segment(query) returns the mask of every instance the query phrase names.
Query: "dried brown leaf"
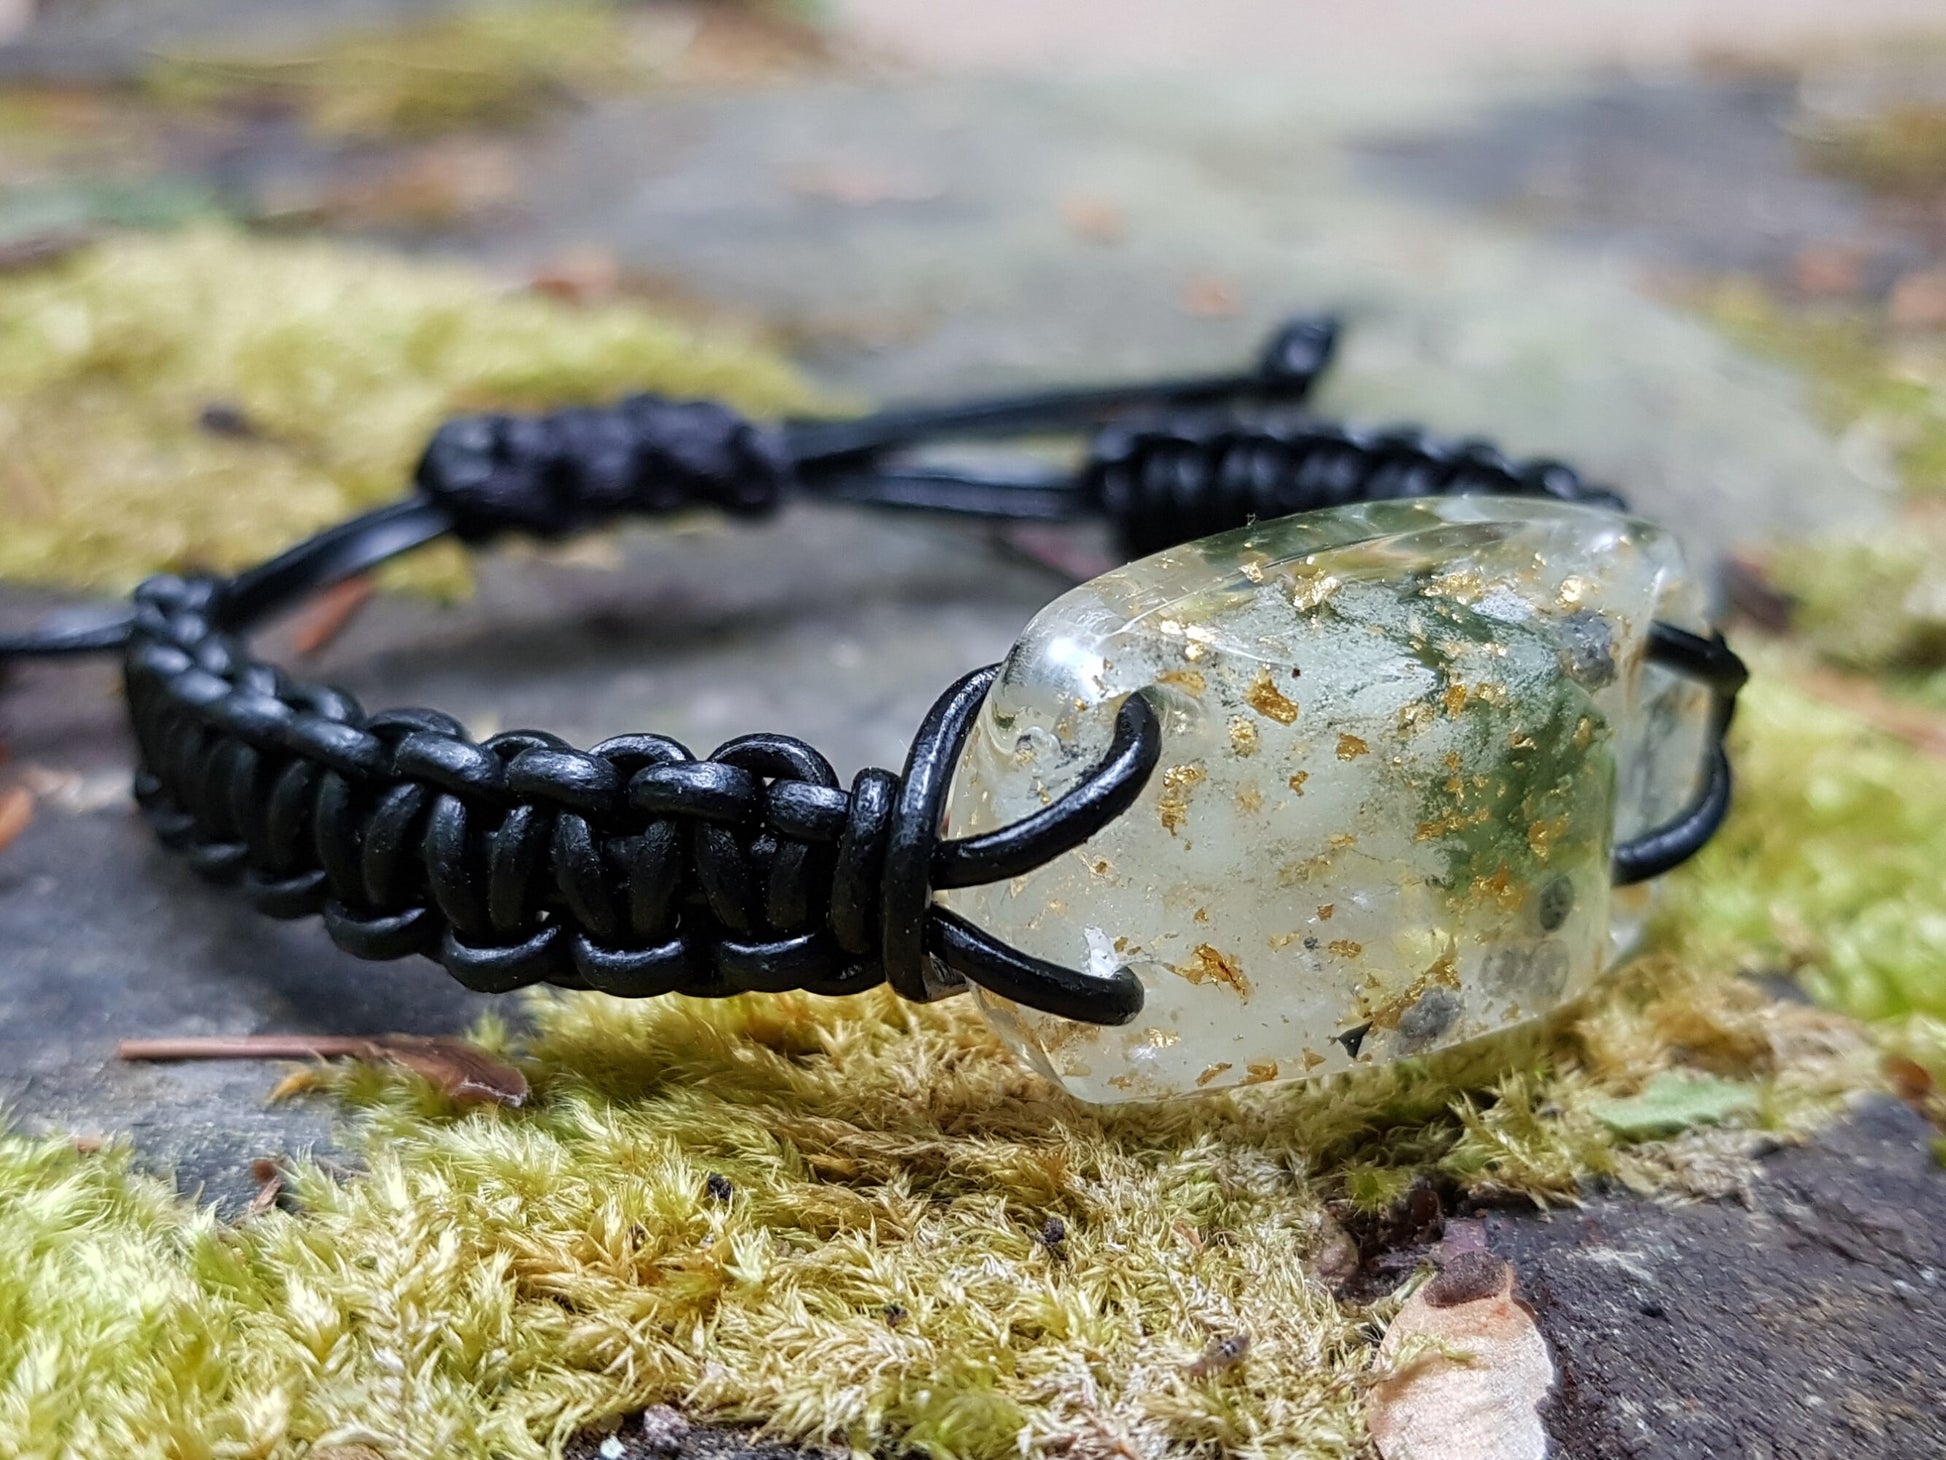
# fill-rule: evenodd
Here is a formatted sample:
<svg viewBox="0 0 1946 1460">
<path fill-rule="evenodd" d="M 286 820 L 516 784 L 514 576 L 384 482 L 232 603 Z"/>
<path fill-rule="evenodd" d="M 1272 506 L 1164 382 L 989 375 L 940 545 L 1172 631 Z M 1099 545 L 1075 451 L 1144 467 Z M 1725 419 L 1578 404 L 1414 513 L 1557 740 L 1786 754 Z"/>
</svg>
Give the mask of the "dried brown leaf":
<svg viewBox="0 0 1946 1460">
<path fill-rule="evenodd" d="M 34 797 L 26 787 L 17 784 L 0 788 L 0 850 L 4 850 L 26 830 L 33 820 L 35 805 Z"/>
<path fill-rule="evenodd" d="M 1884 1068 L 1895 1094 L 1903 1101 L 1916 1107 L 1922 1106 L 1935 1092 L 1935 1081 L 1925 1066 L 1907 1056 L 1891 1055 L 1886 1058 Z"/>
<path fill-rule="evenodd" d="M 329 646 L 345 630 L 374 594 L 375 586 L 371 576 L 362 574 L 343 581 L 322 592 L 298 617 L 293 630 L 293 643 L 299 655 L 310 656 Z"/>
<path fill-rule="evenodd" d="M 451 1098 L 463 1104 L 494 1103 L 516 1107 L 524 1103 L 530 1088 L 520 1070 L 466 1040 L 447 1036 L 390 1035 L 374 1037 L 287 1035 L 250 1035 L 122 1041 L 117 1050 L 120 1059 L 159 1061 L 215 1059 L 310 1059 L 342 1057 L 389 1060 L 428 1078 Z M 285 1081 L 272 1096 L 288 1093 Z"/>
<path fill-rule="evenodd" d="M 382 1055 L 432 1081 L 447 1095 L 462 1104 L 494 1103 L 517 1107 L 525 1102 L 530 1088 L 521 1071 L 468 1041 L 452 1037 L 390 1035 L 375 1041 Z"/>
<path fill-rule="evenodd" d="M 1382 1377 L 1373 1385 L 1369 1414 L 1370 1430 L 1383 1460 L 1544 1460 L 1548 1440 L 1537 1409 L 1553 1384 L 1554 1373 L 1547 1347 L 1526 1306 L 1514 1298 L 1512 1266 L 1484 1252 L 1468 1251 L 1457 1255 L 1404 1305 L 1380 1344 L 1378 1363 Z"/>
<path fill-rule="evenodd" d="M 275 1204 L 282 1192 L 284 1184 L 283 1168 L 275 1161 L 269 1158 L 258 1158 L 251 1163 L 252 1178 L 258 1183 L 258 1189 L 242 1215 L 245 1220 L 262 1214 Z"/>
</svg>

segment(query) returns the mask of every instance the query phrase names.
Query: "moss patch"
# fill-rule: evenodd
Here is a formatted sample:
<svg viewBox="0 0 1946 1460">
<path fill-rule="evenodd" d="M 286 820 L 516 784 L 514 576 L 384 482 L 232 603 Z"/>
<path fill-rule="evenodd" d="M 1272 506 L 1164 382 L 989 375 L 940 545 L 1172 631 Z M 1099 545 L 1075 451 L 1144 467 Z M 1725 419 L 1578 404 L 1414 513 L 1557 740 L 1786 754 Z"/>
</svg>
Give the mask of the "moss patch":
<svg viewBox="0 0 1946 1460">
<path fill-rule="evenodd" d="M 1679 1177 L 1702 1148 L 1624 1146 L 1588 1110 L 1591 1093 L 1620 1090 L 1681 1041 L 1749 1078 L 1761 1125 L 1791 1128 L 1862 1077 L 1860 1046 L 1826 1015 L 1775 1006 L 1727 980 L 1698 993 L 1670 967 L 1650 965 L 1561 1037 L 1543 1067 L 1461 1095 L 1449 1078 L 1409 1069 L 1334 1089 L 1107 1116 L 1067 1103 L 1009 1061 L 968 1010 L 903 1008 L 888 998 L 628 1005 L 581 996 L 546 1000 L 531 1057 L 541 1096 L 531 1112 L 453 1114 L 421 1082 L 364 1070 L 349 1083 L 369 1109 L 366 1176 L 340 1184 L 309 1168 L 295 1178 L 301 1209 L 222 1229 L 110 1160 L 13 1139 L 1 1144 L 0 1439 L 12 1453 L 279 1454 L 353 1437 L 389 1456 L 539 1456 L 584 1424 L 661 1399 L 716 1418 L 766 1420 L 777 1435 L 948 1455 L 1010 1457 L 1029 1444 L 1100 1456 L 1167 1443 L 1250 1457 L 1358 1454 L 1368 1311 L 1338 1304 L 1312 1276 L 1327 1194 L 1383 1200 L 1427 1167 L 1473 1186 L 1564 1197 L 1590 1168 L 1657 1185 Z M 1241 1331 L 1253 1338 L 1247 1363 L 1206 1379 L 1189 1368 L 1214 1338 Z"/>
<path fill-rule="evenodd" d="M 1874 191 L 1900 198 L 1924 198 L 1946 190 L 1946 103 L 1911 101 L 1892 106 L 1880 113 L 1824 128 L 1805 143 L 1808 160 L 1825 170 L 1860 183 Z"/>
<path fill-rule="evenodd" d="M 1753 960 L 1794 971 L 1821 1000 L 1864 1019 L 1882 1019 L 1922 1014 L 1946 1019 L 1946 767 L 1873 731 L 1849 711 L 1792 689 L 1774 655 L 1746 694 L 1735 737 L 1741 809 L 1689 873 L 1673 880 L 1663 933 L 1678 957 L 1703 966 Z"/>
<path fill-rule="evenodd" d="M 1894 335 L 1874 313 L 1851 307 L 1789 309 L 1758 283 L 1734 279 L 1703 292 L 1695 301 L 1708 318 L 1744 345 L 1803 370 L 1817 395 L 1824 416 L 1841 430 L 1875 435 L 1888 445 L 1909 491 L 1922 498 L 1946 495 L 1946 332 L 1916 332 Z"/>
<path fill-rule="evenodd" d="M 237 569 L 357 509 L 401 496 L 429 433 L 451 411 L 490 407 L 541 408 L 644 389 L 721 398 L 758 413 L 803 408 L 809 394 L 783 364 L 759 351 L 700 340 L 629 303 L 583 308 L 501 288 L 471 268 L 412 262 L 331 242 L 265 241 L 214 227 L 110 240 L 51 267 L 0 279 L 0 496 L 8 529 L 0 535 L 0 578 L 118 592 L 155 569 Z M 406 570 L 419 584 L 451 588 L 466 581 L 461 553 L 421 554 Z"/>
<path fill-rule="evenodd" d="M 550 0 L 549 4 L 505 3 L 464 7 L 416 25 L 371 34 L 333 37 L 302 52 L 239 51 L 166 56 L 147 76 L 148 92 L 163 103 L 198 108 L 274 107 L 297 114 L 315 136 L 333 139 L 412 138 L 455 131 L 527 125 L 583 93 L 614 88 L 640 75 L 642 68 L 627 20 L 628 7 L 613 0 Z"/>
<path fill-rule="evenodd" d="M 766 0 L 701 0 L 687 5 L 643 4 L 636 0 L 493 0 L 370 33 L 337 34 L 300 49 L 269 47 L 177 53 L 160 57 L 145 78 L 145 93 L 153 102 L 194 115 L 279 113 L 297 118 L 313 138 L 328 142 L 396 141 L 529 126 L 595 97 L 633 91 L 666 79 L 753 79 L 814 65 L 823 59 L 824 44 L 805 7 Z"/>
</svg>

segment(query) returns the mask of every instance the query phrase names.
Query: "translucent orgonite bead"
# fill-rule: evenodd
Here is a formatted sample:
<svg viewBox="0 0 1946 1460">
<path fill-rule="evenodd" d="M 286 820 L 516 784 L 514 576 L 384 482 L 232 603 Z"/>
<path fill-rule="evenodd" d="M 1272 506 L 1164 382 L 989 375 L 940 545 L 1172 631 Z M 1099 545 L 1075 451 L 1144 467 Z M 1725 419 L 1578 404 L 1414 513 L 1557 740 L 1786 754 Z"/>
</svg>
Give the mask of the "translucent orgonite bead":
<svg viewBox="0 0 1946 1460">
<path fill-rule="evenodd" d="M 1360 504 L 1267 522 L 1150 556 L 1074 589 L 1037 615 L 1012 650 L 979 715 L 947 803 L 946 834 L 964 836 L 1016 822 L 1074 785 L 1108 745 L 1119 700 L 1148 687 L 1163 722 L 1163 758 L 1137 804 L 1078 850 L 1012 881 L 943 894 L 949 906 L 1023 950 L 1071 966 L 1132 967 L 1144 983 L 1146 1007 L 1132 1024 L 1109 1028 L 1072 1022 L 979 993 L 993 1024 L 1034 1066 L 1083 1099 L 1106 1103 L 1317 1075 L 1434 1050 L 1535 1018 L 1580 992 L 1636 933 L 1643 905 L 1611 890 L 1611 846 L 1682 811 L 1699 780 L 1710 717 L 1707 693 L 1643 659 L 1652 619 L 1701 629 L 1703 602 L 1673 539 L 1652 525 L 1608 510 L 1524 498 L 1466 497 Z"/>
</svg>

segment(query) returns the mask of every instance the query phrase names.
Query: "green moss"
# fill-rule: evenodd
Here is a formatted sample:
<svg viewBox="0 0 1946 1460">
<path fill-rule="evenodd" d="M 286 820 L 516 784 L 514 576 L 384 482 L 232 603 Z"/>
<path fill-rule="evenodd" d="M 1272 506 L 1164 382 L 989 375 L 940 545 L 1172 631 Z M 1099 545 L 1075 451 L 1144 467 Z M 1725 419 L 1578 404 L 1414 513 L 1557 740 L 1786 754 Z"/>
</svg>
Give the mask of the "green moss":
<svg viewBox="0 0 1946 1460">
<path fill-rule="evenodd" d="M 1698 302 L 1707 317 L 1745 346 L 1804 371 L 1824 415 L 1836 429 L 1878 438 L 1888 446 L 1909 492 L 1920 497 L 1946 494 L 1946 335 L 1931 333 L 1892 338 L 1882 321 L 1859 309 L 1787 309 L 1762 287 L 1748 281 L 1732 281 L 1706 293 Z"/>
<path fill-rule="evenodd" d="M 914 1008 L 882 994 L 839 1003 L 798 997 L 632 1004 L 579 994 L 538 999 L 528 1059 L 537 1097 L 526 1110 L 455 1112 L 420 1079 L 370 1068 L 337 1078 L 364 1114 L 365 1176 L 342 1183 L 301 1165 L 293 1181 L 302 1209 L 220 1229 L 121 1166 L 19 1138 L 0 1142 L 7 1167 L 0 1253 L 0 1358 L 43 1357 L 0 1367 L 0 1448 L 8 1453 L 303 1454 L 305 1446 L 353 1436 L 389 1457 L 539 1456 L 579 1426 L 653 1402 L 864 1449 L 1003 1458 L 1040 1450 L 1203 1445 L 1228 1455 L 1318 1457 L 1362 1454 L 1360 1382 L 1371 1352 L 1360 1324 L 1388 1313 L 1337 1303 L 1313 1275 L 1331 1196 L 1378 1206 L 1427 1172 L 1482 1190 L 1561 1200 L 1592 1170 L 1651 1187 L 1686 1180 L 1684 1144 L 1628 1146 L 1589 1113 L 1592 1096 L 1624 1093 L 1655 1067 L 1698 1058 L 1736 1066 L 1766 1097 L 1759 1123 L 1788 1133 L 1866 1077 L 1861 1045 L 1837 1037 L 1827 1015 L 1769 1004 L 1747 986 L 1650 962 L 1554 1033 L 1438 1066 L 1410 1065 L 1325 1087 L 1112 1112 L 1079 1107 L 1013 1064 L 966 1005 Z M 1250 1333 L 1249 1361 L 1222 1377 L 1198 1378 L 1189 1367 L 1215 1335 Z M 1049 1216 L 1066 1224 L 1058 1255 L 1040 1237 Z M 709 1173 L 731 1181 L 727 1200 L 709 1194 Z"/>
<path fill-rule="evenodd" d="M 1899 197 L 1930 198 L 1946 191 L 1946 104 L 1910 102 L 1896 105 L 1879 114 L 1830 127 L 1811 137 L 1805 145 L 1808 158 L 1819 168 L 1856 181 L 1875 191 Z"/>
<path fill-rule="evenodd" d="M 426 437 L 449 412 L 484 407 L 541 408 L 646 389 L 723 398 L 758 413 L 804 407 L 809 394 L 780 362 L 758 351 L 698 339 L 637 305 L 585 308 L 506 290 L 468 267 L 410 262 L 342 244 L 260 240 L 210 226 L 169 235 L 118 237 L 42 270 L 0 277 L 0 496 L 8 529 L 0 535 L 0 578 L 118 592 L 155 569 L 242 567 L 357 509 L 401 496 Z M 407 570 L 420 585 L 454 587 L 466 581 L 460 553 L 421 555 Z M 212 404 L 240 413 L 249 431 L 214 433 L 200 423 Z"/>
<path fill-rule="evenodd" d="M 1773 582 L 1793 598 L 1792 631 L 1824 657 L 1847 668 L 1883 674 L 1924 676 L 1946 667 L 1946 515 L 1934 513 L 1914 516 L 1893 529 L 1876 528 L 1778 547 L 1767 560 Z"/>
<path fill-rule="evenodd" d="M 1795 972 L 1821 1001 L 1864 1019 L 1883 1019 L 1916 1014 L 1946 1018 L 1946 764 L 1875 731 L 1859 716 L 1790 687 L 1786 660 L 1775 654 L 1757 656 L 1758 674 L 1745 695 L 1734 732 L 1740 810 L 1693 868 L 1673 880 L 1662 934 L 1679 956 L 1705 966 L 1734 965 Z"/>
<path fill-rule="evenodd" d="M 626 5 L 616 0 L 551 0 L 548 4 L 504 3 L 463 7 L 416 25 L 378 33 L 331 38 L 298 55 L 243 51 L 164 57 L 147 77 L 149 94 L 166 104 L 202 108 L 270 105 L 295 112 L 317 136 L 338 139 L 405 138 L 529 124 L 582 94 L 615 87 L 644 74 Z"/>
</svg>

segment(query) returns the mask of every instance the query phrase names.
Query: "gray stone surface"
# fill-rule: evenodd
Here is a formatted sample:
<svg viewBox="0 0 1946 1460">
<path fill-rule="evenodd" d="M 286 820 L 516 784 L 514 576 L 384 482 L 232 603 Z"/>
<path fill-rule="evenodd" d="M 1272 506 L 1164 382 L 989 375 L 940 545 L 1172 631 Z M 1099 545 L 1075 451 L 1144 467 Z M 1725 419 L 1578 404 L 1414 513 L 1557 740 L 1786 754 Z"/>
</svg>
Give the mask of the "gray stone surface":
<svg viewBox="0 0 1946 1460">
<path fill-rule="evenodd" d="M 1745 1206 L 1732 1201 L 1675 1208 L 1614 1196 L 1546 1218 L 1495 1213 L 1486 1222 L 1488 1247 L 1513 1262 L 1553 1350 L 1559 1378 L 1546 1417 L 1565 1460 L 1816 1460 L 1852 1455 L 1877 1460 L 1930 1460 L 1946 1452 L 1946 1179 L 1928 1156 L 1926 1122 L 1898 1103 L 1881 1098 L 1806 1146 L 1771 1155 Z"/>
<path fill-rule="evenodd" d="M 879 396 L 1232 360 L 1250 351 L 1266 323 L 1295 308 L 1343 310 L 1353 327 L 1321 409 L 1495 436 L 1517 453 L 1559 454 L 1614 482 L 1709 555 L 1753 534 L 1806 529 L 1872 508 L 1890 478 L 1871 450 L 1841 452 L 1816 424 L 1801 383 L 1733 348 L 1701 321 L 1648 298 L 1628 257 L 1553 245 L 1454 207 L 1426 205 L 1406 168 L 1363 182 L 1359 160 L 1376 138 L 1461 135 L 1477 120 L 1546 138 L 1559 119 L 1539 92 L 1510 123 L 1461 85 L 1402 95 L 1345 81 L 1304 85 L 1155 78 L 1070 85 L 993 79 L 937 81 L 922 88 L 832 82 L 767 89 L 757 95 L 648 100 L 592 111 L 568 123 L 524 161 L 529 218 L 485 243 L 490 257 L 537 258 L 590 236 L 612 240 L 624 259 L 777 324 L 828 377 Z M 1718 184 L 1749 188 L 1755 175 L 1790 176 L 1788 145 L 1712 153 Z M 1744 96 L 1677 86 L 1697 127 L 1740 123 Z M 1121 219 L 1121 242 L 1105 246 L 1078 239 L 1070 215 L 1078 204 L 1110 206 Z M 1857 201 L 1831 196 L 1827 207 L 1857 215 Z M 1489 132 L 1479 149 L 1508 150 Z"/>
</svg>

